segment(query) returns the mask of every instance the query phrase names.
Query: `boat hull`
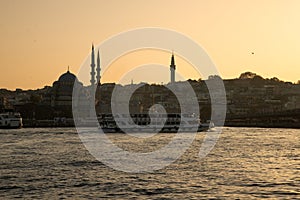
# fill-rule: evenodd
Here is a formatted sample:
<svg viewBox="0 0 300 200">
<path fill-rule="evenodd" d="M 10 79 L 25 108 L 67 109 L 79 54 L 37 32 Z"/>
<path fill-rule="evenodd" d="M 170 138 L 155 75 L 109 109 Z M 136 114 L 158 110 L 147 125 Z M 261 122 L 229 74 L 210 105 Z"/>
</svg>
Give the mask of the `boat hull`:
<svg viewBox="0 0 300 200">
<path fill-rule="evenodd" d="M 22 128 L 21 124 L 20 126 L 12 126 L 6 125 L 8 126 L 0 126 L 0 129 L 18 129 Z"/>
<path fill-rule="evenodd" d="M 200 132 L 207 131 L 211 128 L 208 126 L 199 126 L 197 130 L 194 129 L 196 128 L 182 128 L 181 127 L 180 132 L 178 127 L 171 127 L 159 129 L 147 128 L 128 128 L 122 129 L 115 127 L 108 128 L 106 127 L 98 127 L 105 133 L 172 133 L 183 132 L 181 133 L 187 132 L 185 133 L 194 132 Z"/>
</svg>

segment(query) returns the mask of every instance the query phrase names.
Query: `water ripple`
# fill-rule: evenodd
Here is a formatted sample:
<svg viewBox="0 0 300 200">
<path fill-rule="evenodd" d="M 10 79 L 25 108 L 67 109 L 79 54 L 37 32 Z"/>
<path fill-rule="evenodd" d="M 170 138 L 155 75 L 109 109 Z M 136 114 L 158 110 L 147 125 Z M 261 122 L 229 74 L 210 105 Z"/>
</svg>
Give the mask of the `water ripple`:
<svg viewBox="0 0 300 200">
<path fill-rule="evenodd" d="M 164 169 L 152 173 L 138 174 L 133 174 L 116 171 L 106 166 L 91 156 L 79 139 L 75 129 L 68 128 L 33 129 L 0 130 L 1 139 L 0 144 L 0 199 L 16 198 L 35 199 L 139 199 L 260 199 L 264 198 L 277 199 L 300 199 L 300 144 L 300 130 L 292 129 L 235 128 L 225 128 L 215 147 L 209 155 L 203 159 L 198 159 L 198 153 L 205 134 L 198 134 L 196 139 L 184 155 L 172 164 Z M 169 134 L 159 134 L 147 141 L 136 140 L 132 137 L 118 134 L 109 134 L 109 138 L 120 146 L 135 152 L 151 151 L 168 143 L 173 135 Z"/>
</svg>

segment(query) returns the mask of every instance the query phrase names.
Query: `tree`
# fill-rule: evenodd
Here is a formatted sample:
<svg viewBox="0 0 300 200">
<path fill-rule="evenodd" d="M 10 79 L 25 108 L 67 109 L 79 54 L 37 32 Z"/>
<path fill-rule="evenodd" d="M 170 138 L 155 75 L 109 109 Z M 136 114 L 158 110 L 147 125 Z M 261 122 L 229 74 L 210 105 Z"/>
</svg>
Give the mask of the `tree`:
<svg viewBox="0 0 300 200">
<path fill-rule="evenodd" d="M 253 79 L 256 75 L 257 77 L 257 74 L 252 72 L 245 72 L 241 74 L 239 78 L 240 79 Z"/>
<path fill-rule="evenodd" d="M 280 80 L 276 77 L 274 77 L 270 79 L 271 81 L 280 82 Z"/>
<path fill-rule="evenodd" d="M 218 75 L 210 75 L 208 78 L 208 80 L 221 79 L 223 79 Z"/>
</svg>

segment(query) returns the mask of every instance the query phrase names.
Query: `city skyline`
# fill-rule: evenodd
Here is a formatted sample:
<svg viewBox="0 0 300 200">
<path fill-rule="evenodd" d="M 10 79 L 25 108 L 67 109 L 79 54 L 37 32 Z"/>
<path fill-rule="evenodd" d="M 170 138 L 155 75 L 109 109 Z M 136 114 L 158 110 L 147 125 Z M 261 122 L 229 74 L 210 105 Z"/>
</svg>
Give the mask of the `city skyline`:
<svg viewBox="0 0 300 200">
<path fill-rule="evenodd" d="M 0 87 L 11 89 L 19 88 L 26 89 L 36 89 L 51 84 L 61 74 L 65 72 L 68 65 L 73 73 L 77 74 L 81 64 L 90 52 L 91 43 L 99 44 L 111 36 L 127 30 L 143 27 L 158 27 L 170 29 L 185 34 L 203 47 L 216 65 L 222 77 L 226 79 L 236 78 L 243 72 L 250 71 L 267 78 L 276 77 L 285 81 L 297 82 L 300 78 L 298 78 L 300 62 L 297 54 L 300 50 L 300 29 L 298 25 L 300 2 L 291 0 L 287 1 L 278 0 L 272 1 L 192 1 L 185 3 L 178 1 L 163 1 L 146 2 L 134 1 L 126 2 L 112 1 L 108 2 L 102 1 L 75 1 L 53 2 L 29 0 L 25 2 L 21 1 L 1 1 L 2 10 L 0 21 L 2 28 L 0 63 L 1 67 L 0 82 Z M 130 54 L 120 58 L 113 65 L 123 67 L 116 67 L 115 71 L 130 70 L 131 66 L 153 63 L 158 63 L 166 66 L 166 73 L 169 73 L 170 52 L 158 52 L 146 50 Z M 177 70 L 185 77 L 196 79 L 201 78 L 190 69 L 186 70 L 188 64 L 176 54 L 176 48 L 175 53 Z M 103 76 L 103 82 L 114 82 L 120 75 L 112 76 Z M 132 78 L 137 82 L 145 75 L 140 71 L 140 78 Z M 165 83 L 169 81 L 169 74 L 165 76 Z"/>
</svg>

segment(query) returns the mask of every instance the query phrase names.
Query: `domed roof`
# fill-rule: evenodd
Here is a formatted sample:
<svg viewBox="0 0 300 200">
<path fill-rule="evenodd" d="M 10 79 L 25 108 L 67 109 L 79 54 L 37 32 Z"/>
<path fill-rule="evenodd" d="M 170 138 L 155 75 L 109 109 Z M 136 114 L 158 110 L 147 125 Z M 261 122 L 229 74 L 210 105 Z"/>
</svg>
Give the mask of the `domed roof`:
<svg viewBox="0 0 300 200">
<path fill-rule="evenodd" d="M 69 72 L 69 69 L 68 71 L 60 76 L 58 81 L 61 82 L 70 82 L 74 83 L 76 80 L 76 76 L 73 74 Z"/>
</svg>

